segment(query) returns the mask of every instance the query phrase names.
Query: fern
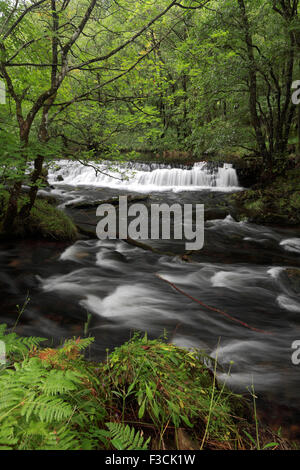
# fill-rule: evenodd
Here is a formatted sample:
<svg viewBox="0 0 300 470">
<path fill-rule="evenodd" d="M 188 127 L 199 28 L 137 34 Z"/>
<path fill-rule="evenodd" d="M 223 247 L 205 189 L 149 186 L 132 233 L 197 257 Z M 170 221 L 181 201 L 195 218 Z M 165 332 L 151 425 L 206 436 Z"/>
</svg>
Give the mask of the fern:
<svg viewBox="0 0 300 470">
<path fill-rule="evenodd" d="M 5 344 L 7 358 L 12 360 L 16 360 L 24 357 L 31 350 L 40 346 L 40 342 L 41 343 L 47 340 L 45 338 L 31 337 L 19 337 L 15 332 L 7 333 L 7 324 L 0 324 L 0 341 L 3 341 Z"/>
<path fill-rule="evenodd" d="M 41 396 L 36 396 L 32 394 L 25 403 L 22 408 L 21 415 L 25 417 L 27 423 L 33 414 L 43 422 L 51 423 L 57 421 L 57 422 L 62 421 L 71 417 L 72 413 L 72 406 L 64 400 L 60 398 L 55 397 Z"/>
<path fill-rule="evenodd" d="M 68 426 L 64 425 L 58 429 L 47 433 L 44 440 L 41 444 L 37 449 L 44 450 L 80 450 L 81 446 L 80 445 L 80 440 L 77 432 L 70 430 Z"/>
<path fill-rule="evenodd" d="M 9 335 L 10 341 L 17 338 L 16 343 L 21 344 L 22 354 L 26 354 L 21 361 L 15 362 L 13 366 L 0 370 L 0 449 L 12 449 L 27 450 L 38 449 L 57 450 L 100 449 L 108 445 L 108 440 L 105 436 L 105 431 L 99 430 L 99 423 L 104 421 L 106 412 L 103 401 L 100 397 L 99 380 L 92 366 L 84 360 L 80 352 L 91 344 L 92 338 L 68 340 L 63 347 L 57 349 L 35 349 L 30 347 L 38 341 L 20 341 L 15 334 L 4 335 L 4 341 Z M 4 334 L 5 330 L 2 325 L 0 334 Z"/>
<path fill-rule="evenodd" d="M 42 382 L 40 386 L 40 391 L 48 395 L 55 395 L 61 393 L 71 392 L 77 389 L 78 384 L 80 384 L 82 379 L 81 375 L 75 371 L 67 370 L 50 370 L 49 373 Z"/>
<path fill-rule="evenodd" d="M 10 418 L 5 421 L 0 427 L 0 451 L 3 450 L 12 450 L 15 445 L 17 444 L 17 440 L 14 434 L 14 428 L 17 424 L 16 420 L 14 418 Z"/>
<path fill-rule="evenodd" d="M 92 338 L 67 340 L 61 349 L 38 349 L 37 346 L 42 339 L 20 338 L 14 333 L 6 334 L 6 327 L 0 324 L 0 336 L 8 347 L 9 354 L 16 362 L 0 371 L 0 449 L 13 449 L 26 450 L 39 449 L 74 450 L 83 449 L 87 450 L 109 448 L 111 445 L 120 450 L 146 450 L 150 439 L 145 442 L 141 433 L 130 427 L 115 423 L 107 423 L 109 431 L 101 429 L 107 414 L 105 407 L 106 403 L 102 390 L 103 385 L 100 381 L 95 369 L 84 360 L 81 352 L 91 344 Z"/>
<path fill-rule="evenodd" d="M 209 370 L 203 362 L 201 352 L 190 352 L 179 349 L 174 345 L 135 336 L 131 341 L 116 349 L 107 359 L 105 363 L 97 364 L 86 361 L 81 352 L 90 345 L 94 338 L 70 339 L 61 347 L 56 349 L 37 347 L 42 339 L 30 338 L 20 338 L 14 333 L 6 333 L 6 325 L 0 325 L 0 338 L 8 347 L 10 362 L 0 368 L 0 449 L 23 450 L 99 450 L 115 448 L 119 450 L 147 450 L 150 441 L 139 431 L 125 424 L 132 416 L 132 411 L 141 420 L 151 420 L 157 431 L 167 428 L 172 420 L 175 427 L 183 426 L 192 427 L 197 424 L 198 429 L 203 429 L 209 412 L 211 416 L 209 432 L 210 438 L 226 442 L 240 433 L 233 418 L 238 405 L 247 410 L 245 402 L 224 387 L 219 390 L 215 389 Z M 114 419 L 116 412 L 124 423 L 106 422 Z"/>
<path fill-rule="evenodd" d="M 140 432 L 135 430 L 135 429 L 121 423 L 110 422 L 106 424 L 110 432 L 111 438 L 111 444 L 118 450 L 147 450 L 151 438 L 147 438 L 146 442 Z"/>
</svg>

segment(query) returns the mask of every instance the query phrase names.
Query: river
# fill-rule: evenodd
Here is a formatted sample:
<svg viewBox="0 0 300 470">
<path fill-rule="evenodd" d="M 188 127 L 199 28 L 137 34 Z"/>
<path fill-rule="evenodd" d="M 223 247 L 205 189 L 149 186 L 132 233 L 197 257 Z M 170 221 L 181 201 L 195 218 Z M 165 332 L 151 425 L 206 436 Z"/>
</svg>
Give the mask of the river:
<svg viewBox="0 0 300 470">
<path fill-rule="evenodd" d="M 220 365 L 219 377 L 236 390 L 243 392 L 253 383 L 261 404 L 261 413 L 272 427 L 289 425 L 295 438 L 300 436 L 298 427 L 300 407 L 300 367 L 292 364 L 292 343 L 300 338 L 300 297 L 286 269 L 300 268 L 300 234 L 296 228 L 258 226 L 247 222 L 237 222 L 225 202 L 229 193 L 241 190 L 235 170 L 229 165 L 213 168 L 201 163 L 192 168 L 173 168 L 156 165 L 142 165 L 97 175 L 92 167 L 83 167 L 76 163 L 57 162 L 56 167 L 50 173 L 51 193 L 58 198 L 60 206 L 82 227 L 94 232 L 97 220 L 95 207 L 81 208 L 80 203 L 91 203 L 122 195 L 144 195 L 148 197 L 146 204 L 166 202 L 203 203 L 209 217 L 205 224 L 205 248 L 186 259 L 179 255 L 184 254 L 184 243 L 179 240 L 146 242 L 160 252 L 147 251 L 119 240 L 82 239 L 73 244 L 33 240 L 0 243 L 2 321 L 12 326 L 17 318 L 16 305 L 22 306 L 27 295 L 31 298 L 19 321 L 17 332 L 24 335 L 36 335 L 53 339 L 51 344 L 58 345 L 65 337 L 82 336 L 88 313 L 92 314 L 88 333 L 96 338 L 90 353 L 92 358 L 103 359 L 107 351 L 129 339 L 135 330 L 146 331 L 151 339 L 167 333 L 170 341 L 182 347 L 197 347 L 218 358 Z M 190 298 L 192 297 L 222 312 L 209 310 Z M 181 292 L 164 282 L 162 278 L 177 286 Z M 124 173 L 129 179 L 120 180 Z"/>
</svg>

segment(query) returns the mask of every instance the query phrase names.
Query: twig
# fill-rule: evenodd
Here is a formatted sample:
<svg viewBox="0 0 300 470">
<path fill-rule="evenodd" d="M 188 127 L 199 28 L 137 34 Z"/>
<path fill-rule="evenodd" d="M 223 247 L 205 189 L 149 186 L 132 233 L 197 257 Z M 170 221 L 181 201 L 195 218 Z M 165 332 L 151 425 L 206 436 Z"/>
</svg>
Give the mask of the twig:
<svg viewBox="0 0 300 470">
<path fill-rule="evenodd" d="M 213 307 L 209 306 L 197 299 L 182 290 L 173 283 L 165 279 L 158 274 L 155 274 L 157 277 L 171 286 L 177 291 L 195 302 L 201 305 L 207 309 L 221 314 L 231 320 L 242 325 L 243 326 L 253 331 L 270 335 L 274 335 L 272 334 L 274 333 L 266 331 L 253 327 L 242 321 L 235 318 L 223 311 Z"/>
</svg>

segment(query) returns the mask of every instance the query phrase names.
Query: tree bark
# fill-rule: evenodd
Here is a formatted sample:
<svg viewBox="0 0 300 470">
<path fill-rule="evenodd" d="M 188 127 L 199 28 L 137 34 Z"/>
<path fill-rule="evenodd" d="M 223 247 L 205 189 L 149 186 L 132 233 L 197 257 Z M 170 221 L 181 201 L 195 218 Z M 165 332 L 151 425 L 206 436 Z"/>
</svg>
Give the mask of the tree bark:
<svg viewBox="0 0 300 470">
<path fill-rule="evenodd" d="M 14 222 L 18 214 L 18 203 L 22 187 L 22 180 L 20 180 L 15 182 L 11 189 L 9 193 L 10 193 L 8 203 L 3 222 L 3 230 L 5 233 L 9 233 L 12 231 Z M 30 129 L 26 120 L 21 126 L 20 133 L 20 138 L 21 146 L 24 150 L 28 145 L 29 133 Z M 27 158 L 24 154 L 24 171 L 27 159 Z"/>
<path fill-rule="evenodd" d="M 238 0 L 240 10 L 246 45 L 247 55 L 249 62 L 248 72 L 249 74 L 249 105 L 250 109 L 251 123 L 254 129 L 258 148 L 265 162 L 269 166 L 271 163 L 271 156 L 267 149 L 266 144 L 265 137 L 262 130 L 261 120 L 257 110 L 257 73 L 254 53 L 252 36 L 245 4 L 244 0 Z"/>
</svg>

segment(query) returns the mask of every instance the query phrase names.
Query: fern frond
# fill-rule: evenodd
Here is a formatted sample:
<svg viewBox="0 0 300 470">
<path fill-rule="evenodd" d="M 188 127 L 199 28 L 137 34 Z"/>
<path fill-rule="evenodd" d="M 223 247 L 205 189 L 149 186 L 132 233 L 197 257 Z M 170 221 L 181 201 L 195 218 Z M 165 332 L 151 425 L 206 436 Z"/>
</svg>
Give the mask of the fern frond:
<svg viewBox="0 0 300 470">
<path fill-rule="evenodd" d="M 47 395 L 52 395 L 61 394 L 73 391 L 77 389 L 77 384 L 81 383 L 82 379 L 80 375 L 74 371 L 68 370 L 56 370 L 52 369 L 49 373 L 45 379 L 39 387 L 41 391 Z"/>
<path fill-rule="evenodd" d="M 19 337 L 16 333 L 12 332 L 7 332 L 7 324 L 0 324 L 0 340 L 5 343 L 6 351 L 7 356 L 14 359 L 19 356 L 23 356 L 27 354 L 31 350 L 38 347 L 40 343 L 46 341 L 46 338 L 32 337 Z"/>
<path fill-rule="evenodd" d="M 21 411 L 21 415 L 25 417 L 26 421 L 28 422 L 32 414 L 39 418 L 42 422 L 46 422 L 50 423 L 54 421 L 61 421 L 70 418 L 72 414 L 73 409 L 71 405 L 60 398 L 42 395 L 40 396 L 32 396 L 23 406 Z"/>
<path fill-rule="evenodd" d="M 57 429 L 55 429 L 49 432 L 40 447 L 41 450 L 80 450 L 81 446 L 78 440 L 78 432 L 70 430 L 68 426 L 64 425 Z"/>
<path fill-rule="evenodd" d="M 111 435 L 111 444 L 118 450 L 147 450 L 150 442 L 151 438 L 149 438 L 145 441 L 140 431 L 136 431 L 134 428 L 130 428 L 129 425 L 125 425 L 120 423 L 109 422 L 111 423 L 106 423 Z"/>
</svg>

